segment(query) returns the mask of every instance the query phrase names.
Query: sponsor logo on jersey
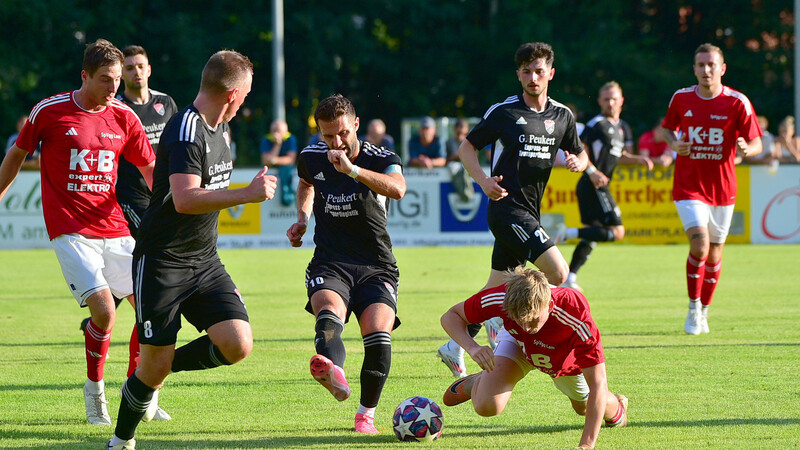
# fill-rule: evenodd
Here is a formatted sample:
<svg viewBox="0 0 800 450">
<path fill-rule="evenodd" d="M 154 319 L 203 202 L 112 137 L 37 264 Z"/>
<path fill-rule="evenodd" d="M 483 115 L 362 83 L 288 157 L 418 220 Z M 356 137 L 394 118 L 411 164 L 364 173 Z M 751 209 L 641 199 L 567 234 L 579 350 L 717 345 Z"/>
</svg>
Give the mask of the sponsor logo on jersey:
<svg viewBox="0 0 800 450">
<path fill-rule="evenodd" d="M 692 111 L 690 110 L 688 110 L 684 115 L 684 117 L 693 117 Z"/>
<path fill-rule="evenodd" d="M 319 172 L 318 174 L 314 176 L 314 179 L 322 181 L 325 181 L 325 178 L 322 172 Z"/>
<path fill-rule="evenodd" d="M 523 117 L 519 117 L 515 123 L 519 125 L 523 125 L 527 124 L 527 122 Z"/>
<path fill-rule="evenodd" d="M 544 121 L 545 129 L 548 133 L 552 134 L 554 132 L 555 126 L 555 121 L 550 119 L 548 119 Z"/>
<path fill-rule="evenodd" d="M 119 135 L 110 133 L 102 132 L 101 135 L 102 138 L 112 139 L 121 139 L 123 138 Z"/>
<path fill-rule="evenodd" d="M 723 116 L 712 114 L 710 115 L 710 119 L 715 120 L 728 120 L 728 116 Z"/>
<path fill-rule="evenodd" d="M 154 109 L 159 115 L 164 116 L 165 112 L 166 112 L 165 109 L 164 105 L 160 103 L 155 103 L 153 106 Z"/>
<path fill-rule="evenodd" d="M 66 135 L 73 136 L 77 136 L 78 134 L 74 127 L 72 127 L 64 134 Z"/>
<path fill-rule="evenodd" d="M 534 344 L 554 351 L 555 347 L 542 342 L 543 341 L 535 340 L 534 339 Z"/>
<path fill-rule="evenodd" d="M 211 151 L 211 149 L 208 143 L 206 143 L 206 152 L 208 155 Z"/>
<path fill-rule="evenodd" d="M 223 137 L 229 149 L 231 146 L 231 139 L 229 134 L 226 130 L 224 133 L 223 131 Z"/>
</svg>

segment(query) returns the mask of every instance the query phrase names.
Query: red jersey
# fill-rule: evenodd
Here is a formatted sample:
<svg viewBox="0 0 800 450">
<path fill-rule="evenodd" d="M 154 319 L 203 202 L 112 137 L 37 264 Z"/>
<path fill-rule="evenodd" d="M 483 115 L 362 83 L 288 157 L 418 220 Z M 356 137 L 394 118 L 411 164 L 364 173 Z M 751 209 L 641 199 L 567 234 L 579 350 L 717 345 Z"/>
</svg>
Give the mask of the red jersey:
<svg viewBox="0 0 800 450">
<path fill-rule="evenodd" d="M 32 153 L 41 141 L 40 164 L 43 214 L 50 239 L 66 233 L 76 233 L 107 238 L 130 236 L 125 218 L 116 200 L 115 187 L 120 153 L 135 166 L 146 166 L 156 158 L 139 119 L 131 109 L 116 99 L 101 111 L 91 112 L 80 108 L 74 99 L 74 92 L 64 92 L 43 100 L 34 107 L 17 140 L 17 146 Z"/>
<path fill-rule="evenodd" d="M 649 158 L 656 158 L 662 155 L 663 153 L 672 151 L 666 141 L 656 142 L 654 136 L 654 130 L 649 130 L 640 136 L 638 143 L 638 150 L 640 154 L 645 150 L 649 152 Z"/>
<path fill-rule="evenodd" d="M 742 137 L 748 142 L 762 135 L 755 113 L 747 96 L 724 85 L 721 94 L 709 99 L 701 98 L 697 92 L 697 86 L 677 90 L 671 99 L 667 113 L 662 124 L 664 128 L 680 132 L 684 141 L 688 140 L 692 142 L 691 153 L 686 156 L 678 155 L 676 159 L 673 189 L 673 199 L 678 200 L 699 200 L 713 206 L 725 206 L 734 204 L 737 190 L 735 169 L 736 143 L 738 137 Z"/>
<path fill-rule="evenodd" d="M 592 367 L 605 361 L 599 332 L 590 314 L 590 308 L 584 296 L 574 289 L 566 288 L 551 288 L 551 296 L 555 306 L 543 327 L 535 334 L 526 333 L 516 322 L 508 318 L 502 306 L 505 296 L 506 285 L 480 291 L 465 302 L 465 316 L 470 323 L 480 323 L 493 317 L 502 317 L 505 328 L 516 340 L 525 357 L 534 367 L 554 378 L 561 376 L 573 376 L 581 373 L 581 368 Z"/>
</svg>

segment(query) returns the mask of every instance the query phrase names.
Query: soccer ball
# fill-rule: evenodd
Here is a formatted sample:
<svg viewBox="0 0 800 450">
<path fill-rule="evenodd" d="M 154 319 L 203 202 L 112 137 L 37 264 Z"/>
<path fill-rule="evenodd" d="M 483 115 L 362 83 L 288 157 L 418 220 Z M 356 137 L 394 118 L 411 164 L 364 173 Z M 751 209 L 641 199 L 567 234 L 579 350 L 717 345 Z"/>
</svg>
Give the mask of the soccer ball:
<svg viewBox="0 0 800 450">
<path fill-rule="evenodd" d="M 428 398 L 420 396 L 414 396 L 405 400 L 397 407 L 393 416 L 393 428 L 397 438 L 401 441 L 432 441 L 437 439 L 441 436 L 443 427 L 443 415 L 439 406 L 433 401 Z"/>
</svg>

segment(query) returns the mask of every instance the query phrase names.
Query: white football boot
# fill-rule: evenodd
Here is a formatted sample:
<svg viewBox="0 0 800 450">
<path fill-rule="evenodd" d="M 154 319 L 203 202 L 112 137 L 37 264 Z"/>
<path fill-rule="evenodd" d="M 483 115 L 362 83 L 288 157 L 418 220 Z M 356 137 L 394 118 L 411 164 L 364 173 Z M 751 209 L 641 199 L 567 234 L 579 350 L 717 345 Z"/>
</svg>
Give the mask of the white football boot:
<svg viewBox="0 0 800 450">
<path fill-rule="evenodd" d="M 463 348 L 458 351 L 454 351 L 449 348 L 450 341 L 438 348 L 437 354 L 442 361 L 451 371 L 453 375 L 458 378 L 465 377 L 466 375 L 466 370 L 463 353 Z"/>
<path fill-rule="evenodd" d="M 84 393 L 86 413 L 87 419 L 89 423 L 99 425 L 111 425 L 111 419 L 106 406 L 108 403 L 105 396 L 104 389 L 101 389 L 99 393 L 92 392 L 89 388 L 89 380 L 83 388 Z"/>
<path fill-rule="evenodd" d="M 696 302 L 698 307 L 692 307 L 691 303 L 690 305 L 685 324 L 684 329 L 687 334 L 694 335 L 698 335 L 702 332 L 701 323 L 702 311 L 701 313 L 700 303 Z"/>
</svg>

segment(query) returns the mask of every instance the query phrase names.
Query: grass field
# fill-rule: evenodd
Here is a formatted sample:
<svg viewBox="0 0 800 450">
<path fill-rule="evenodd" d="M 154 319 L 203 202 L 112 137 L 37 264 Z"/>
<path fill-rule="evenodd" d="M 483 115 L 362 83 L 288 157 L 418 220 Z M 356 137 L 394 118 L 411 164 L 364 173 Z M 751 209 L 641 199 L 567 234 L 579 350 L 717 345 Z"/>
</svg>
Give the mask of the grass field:
<svg viewBox="0 0 800 450">
<path fill-rule="evenodd" d="M 687 306 L 683 273 L 688 246 L 599 245 L 579 276 L 604 340 L 610 389 L 630 397 L 629 428 L 602 430 L 596 448 L 797 448 L 800 444 L 800 285 L 798 274 L 799 246 L 726 246 L 721 280 L 710 313 L 711 334 L 689 337 L 682 332 Z M 483 285 L 488 274 L 490 248 L 396 248 L 401 274 L 399 315 L 404 324 L 393 334 L 393 366 L 375 419 L 381 435 L 361 436 L 351 430 L 360 392 L 358 378 L 363 352 L 356 323 L 349 324 L 344 335 L 348 356 L 345 366 L 354 396 L 339 404 L 308 375 L 308 360 L 313 354 L 313 318 L 304 311 L 303 271 L 312 253 L 308 250 L 224 250 L 222 259 L 246 299 L 254 330 L 255 346 L 252 356 L 237 365 L 199 372 L 172 374 L 161 394 L 161 406 L 173 416 L 173 421 L 142 424 L 137 431 L 138 449 L 182 448 L 203 449 L 267 448 L 363 448 L 416 445 L 397 442 L 391 430 L 391 414 L 398 403 L 411 395 L 423 395 L 438 401 L 453 377 L 434 354 L 445 339 L 438 317 L 453 304 L 466 298 Z M 73 449 L 102 448 L 114 428 L 91 426 L 85 420 L 81 388 L 85 380 L 85 360 L 78 325 L 87 312 L 78 308 L 66 288 L 52 250 L 0 251 L 0 449 L 55 448 Z M 572 448 L 578 443 L 583 423 L 546 376 L 533 372 L 519 384 L 506 411 L 495 418 L 480 418 L 468 404 L 444 409 L 444 436 L 432 445 L 442 448 Z M 115 420 L 127 363 L 127 341 L 133 321 L 132 308 L 121 305 L 106 371 L 109 410 Z M 179 344 L 199 336 L 188 324 L 179 335 Z M 468 360 L 468 370 L 473 373 L 478 366 Z M 571 245 L 561 248 L 569 260 Z"/>
</svg>

